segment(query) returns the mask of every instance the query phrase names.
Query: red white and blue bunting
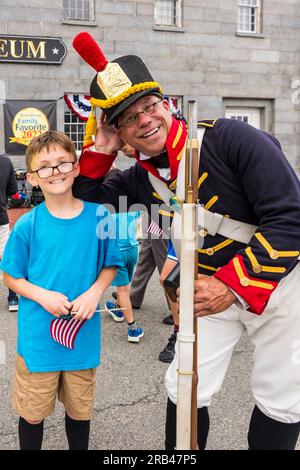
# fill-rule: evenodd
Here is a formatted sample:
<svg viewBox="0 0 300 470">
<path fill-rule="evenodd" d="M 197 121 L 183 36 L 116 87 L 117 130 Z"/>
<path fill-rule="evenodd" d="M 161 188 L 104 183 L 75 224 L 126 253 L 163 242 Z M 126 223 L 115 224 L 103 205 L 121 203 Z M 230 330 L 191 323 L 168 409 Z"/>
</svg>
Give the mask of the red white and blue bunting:
<svg viewBox="0 0 300 470">
<path fill-rule="evenodd" d="M 90 113 L 91 110 L 90 97 L 89 95 L 79 94 L 65 94 L 64 97 L 65 101 L 67 105 L 71 110 L 73 112 L 77 115 L 79 119 L 86 122 Z"/>
<path fill-rule="evenodd" d="M 182 97 L 180 96 L 176 96 L 164 95 L 164 99 L 166 99 L 169 103 L 170 109 L 174 114 L 181 113 L 182 113 Z"/>
<path fill-rule="evenodd" d="M 78 94 L 65 94 L 64 98 L 67 105 L 70 109 L 73 112 L 77 115 L 79 119 L 86 122 L 90 113 L 91 109 L 90 99 L 90 95 Z M 168 96 L 166 95 L 163 97 L 169 101 L 171 111 L 175 114 L 182 111 L 182 96 Z"/>
</svg>

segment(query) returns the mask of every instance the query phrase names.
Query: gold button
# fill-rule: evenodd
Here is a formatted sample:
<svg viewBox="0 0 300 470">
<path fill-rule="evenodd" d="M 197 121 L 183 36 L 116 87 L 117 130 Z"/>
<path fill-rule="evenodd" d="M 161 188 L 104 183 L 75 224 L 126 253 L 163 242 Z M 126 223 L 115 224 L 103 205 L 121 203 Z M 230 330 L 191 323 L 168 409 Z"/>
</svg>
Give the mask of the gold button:
<svg viewBox="0 0 300 470">
<path fill-rule="evenodd" d="M 271 259 L 275 260 L 278 259 L 279 256 L 278 251 L 274 250 L 272 251 L 271 251 L 269 255 Z"/>
<path fill-rule="evenodd" d="M 214 249 L 212 248 L 208 248 L 206 251 L 207 255 L 211 256 L 214 255 Z"/>
<path fill-rule="evenodd" d="M 207 234 L 208 233 L 207 230 L 203 229 L 202 228 L 199 232 L 200 237 L 205 237 Z"/>
<path fill-rule="evenodd" d="M 253 267 L 253 271 L 256 273 L 261 273 L 262 271 L 262 266 L 258 264 L 254 266 Z"/>
<path fill-rule="evenodd" d="M 241 278 L 240 280 L 240 284 L 244 287 L 250 286 L 249 285 L 250 280 L 249 279 L 245 277 L 246 278 Z"/>
</svg>

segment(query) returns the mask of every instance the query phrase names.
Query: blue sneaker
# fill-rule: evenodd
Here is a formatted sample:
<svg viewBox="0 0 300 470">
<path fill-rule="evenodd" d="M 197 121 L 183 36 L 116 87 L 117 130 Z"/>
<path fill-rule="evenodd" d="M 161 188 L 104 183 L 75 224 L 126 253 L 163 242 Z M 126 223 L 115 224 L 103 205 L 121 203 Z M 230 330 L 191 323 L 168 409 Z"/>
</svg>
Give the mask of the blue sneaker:
<svg viewBox="0 0 300 470">
<path fill-rule="evenodd" d="M 124 321 L 124 314 L 122 310 L 115 310 L 118 306 L 119 305 L 115 303 L 110 301 L 107 301 L 105 304 L 105 310 L 110 313 L 115 322 L 120 322 Z"/>
<path fill-rule="evenodd" d="M 128 341 L 137 343 L 141 340 L 139 339 L 144 336 L 144 332 L 140 325 L 137 326 L 133 325 L 128 328 Z"/>
<path fill-rule="evenodd" d="M 11 312 L 17 312 L 18 310 L 18 300 L 11 300 L 9 301 L 8 302 L 8 310 Z"/>
</svg>

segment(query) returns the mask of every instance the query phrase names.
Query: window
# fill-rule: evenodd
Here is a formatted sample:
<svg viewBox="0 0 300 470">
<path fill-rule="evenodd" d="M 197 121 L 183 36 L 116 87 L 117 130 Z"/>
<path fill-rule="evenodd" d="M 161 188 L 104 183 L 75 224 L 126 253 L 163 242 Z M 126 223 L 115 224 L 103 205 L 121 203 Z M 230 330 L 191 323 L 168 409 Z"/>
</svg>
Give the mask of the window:
<svg viewBox="0 0 300 470">
<path fill-rule="evenodd" d="M 255 127 L 265 131 L 272 135 L 274 134 L 274 100 L 270 99 L 244 98 L 239 98 L 223 97 L 223 116 L 244 121 Z"/>
<path fill-rule="evenodd" d="M 256 108 L 232 108 L 228 107 L 227 109 L 226 107 L 226 118 L 234 119 L 242 121 L 247 123 L 258 129 L 262 128 L 261 127 L 261 116 L 260 109 Z"/>
<path fill-rule="evenodd" d="M 63 0 L 64 18 L 70 20 L 74 20 L 93 21 L 94 17 L 93 8 L 94 10 L 93 0 Z"/>
<path fill-rule="evenodd" d="M 242 33 L 261 34 L 261 25 L 262 24 L 261 17 L 262 10 L 261 5 L 261 0 L 238 0 L 238 26 L 237 31 Z"/>
<path fill-rule="evenodd" d="M 65 134 L 69 136 L 70 139 L 74 142 L 76 150 L 79 152 L 82 150 L 84 138 L 85 128 L 85 122 L 79 119 L 79 117 L 68 107 L 65 102 L 64 115 L 64 130 Z"/>
<path fill-rule="evenodd" d="M 156 26 L 165 26 L 178 27 L 182 27 L 182 0 L 155 0 L 154 13 L 154 21 Z"/>
</svg>

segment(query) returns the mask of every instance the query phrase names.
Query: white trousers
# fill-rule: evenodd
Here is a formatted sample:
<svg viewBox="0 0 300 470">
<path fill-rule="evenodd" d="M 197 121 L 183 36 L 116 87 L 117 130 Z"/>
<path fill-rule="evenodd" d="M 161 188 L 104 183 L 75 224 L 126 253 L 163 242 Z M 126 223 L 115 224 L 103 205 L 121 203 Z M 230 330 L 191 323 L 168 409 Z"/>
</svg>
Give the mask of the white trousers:
<svg viewBox="0 0 300 470">
<path fill-rule="evenodd" d="M 6 225 L 0 225 L 0 259 L 2 258 L 5 246 L 7 241 L 9 237 L 10 230 L 9 229 L 9 224 L 4 224 Z"/>
<path fill-rule="evenodd" d="M 257 405 L 264 414 L 278 421 L 286 423 L 300 422 L 300 262 L 294 270 L 282 280 L 271 296 L 264 313 L 260 316 L 241 310 L 234 305 L 222 313 L 204 317 L 198 319 L 198 373 L 201 378 L 197 393 L 198 407 L 208 406 L 213 395 L 220 390 L 229 364 L 234 347 L 245 330 L 254 346 L 253 361 L 254 359 L 251 381 L 251 388 Z M 174 359 L 167 371 L 165 382 L 169 398 L 173 403 L 177 404 L 177 392 L 178 344 L 176 344 Z"/>
</svg>

